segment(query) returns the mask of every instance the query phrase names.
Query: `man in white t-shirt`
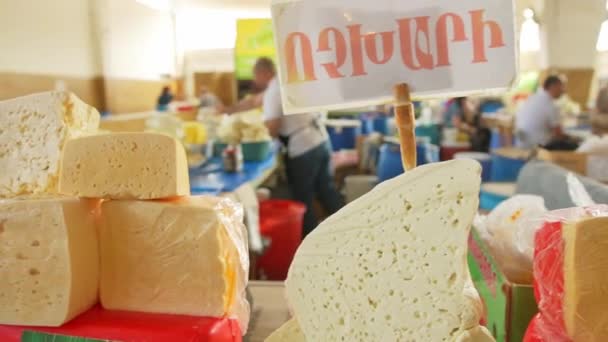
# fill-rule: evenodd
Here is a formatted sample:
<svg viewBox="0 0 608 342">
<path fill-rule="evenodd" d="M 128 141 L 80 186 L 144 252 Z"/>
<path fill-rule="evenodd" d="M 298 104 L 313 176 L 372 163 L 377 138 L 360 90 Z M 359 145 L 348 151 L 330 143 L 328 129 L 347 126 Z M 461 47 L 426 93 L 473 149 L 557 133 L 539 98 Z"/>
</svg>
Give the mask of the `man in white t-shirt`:
<svg viewBox="0 0 608 342">
<path fill-rule="evenodd" d="M 331 155 L 327 133 L 320 119 L 320 114 L 312 113 L 289 115 L 284 115 L 282 105 L 280 85 L 276 76 L 275 64 L 269 58 L 261 58 L 256 63 L 254 70 L 255 83 L 259 88 L 266 88 L 263 99 L 264 120 L 272 136 L 281 140 L 287 149 L 286 162 L 286 168 L 290 189 L 295 200 L 305 203 L 307 210 L 304 220 L 304 236 L 311 232 L 318 224 L 313 207 L 313 202 L 316 197 L 320 202 L 327 214 L 333 214 L 343 206 L 343 199 L 335 187 L 331 169 Z"/>
<path fill-rule="evenodd" d="M 558 76 L 550 76 L 544 83 L 543 88 L 529 98 L 517 113 L 516 118 L 517 147 L 530 149 L 549 144 L 553 139 L 559 139 L 564 137 L 560 122 L 560 110 L 555 101 L 565 93 L 565 84 Z"/>
</svg>

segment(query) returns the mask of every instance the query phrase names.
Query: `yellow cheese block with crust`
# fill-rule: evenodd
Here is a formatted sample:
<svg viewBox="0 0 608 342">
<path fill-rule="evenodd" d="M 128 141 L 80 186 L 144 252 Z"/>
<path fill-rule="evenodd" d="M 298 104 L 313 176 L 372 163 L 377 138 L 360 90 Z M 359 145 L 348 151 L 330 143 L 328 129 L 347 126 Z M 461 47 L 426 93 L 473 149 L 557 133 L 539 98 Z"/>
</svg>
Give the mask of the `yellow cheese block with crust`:
<svg viewBox="0 0 608 342">
<path fill-rule="evenodd" d="M 99 267 L 98 241 L 94 221 L 94 207 L 89 202 L 73 198 L 49 198 L 32 200 L 22 199 L 0 201 L 0 324 L 38 326 L 59 326 L 92 307 L 98 301 Z"/>
<path fill-rule="evenodd" d="M 575 223 L 565 224 L 562 232 L 565 243 L 564 269 L 564 317 L 569 337 L 575 342 L 599 342 L 608 341 L 608 216 L 598 218 L 592 218 Z"/>
<path fill-rule="evenodd" d="M 216 317 L 228 315 L 239 318 L 242 330 L 246 329 L 249 316 L 249 308 L 245 294 L 249 266 L 246 235 L 243 223 L 243 213 L 241 207 L 230 200 L 207 197 L 187 197 L 176 201 L 108 201 L 103 203 L 100 234 L 101 244 L 101 302 L 105 309 L 114 310 Z"/>
<path fill-rule="evenodd" d="M 172 137 L 154 133 L 116 133 L 91 136 L 72 140 L 67 143 L 62 161 L 59 188 L 61 193 L 83 197 L 118 199 L 161 199 L 189 195 L 190 191 L 187 159 L 183 145 Z"/>
</svg>

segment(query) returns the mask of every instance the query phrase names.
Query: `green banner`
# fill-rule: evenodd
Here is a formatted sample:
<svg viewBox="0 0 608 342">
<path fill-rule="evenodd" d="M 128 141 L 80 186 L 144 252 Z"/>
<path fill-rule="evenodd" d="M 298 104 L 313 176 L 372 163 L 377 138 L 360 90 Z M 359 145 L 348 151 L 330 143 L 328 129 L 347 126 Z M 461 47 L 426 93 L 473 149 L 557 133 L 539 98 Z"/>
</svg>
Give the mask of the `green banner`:
<svg viewBox="0 0 608 342">
<path fill-rule="evenodd" d="M 236 78 L 239 80 L 249 80 L 253 79 L 253 74 L 252 69 L 257 59 L 261 57 L 270 57 L 275 61 L 276 53 L 271 19 L 242 19 L 237 21 L 237 37 L 235 49 L 235 62 Z"/>
<path fill-rule="evenodd" d="M 58 335 L 36 332 L 30 331 L 26 331 L 22 333 L 21 342 L 112 342 L 108 340 L 90 339 L 86 338 Z"/>
</svg>

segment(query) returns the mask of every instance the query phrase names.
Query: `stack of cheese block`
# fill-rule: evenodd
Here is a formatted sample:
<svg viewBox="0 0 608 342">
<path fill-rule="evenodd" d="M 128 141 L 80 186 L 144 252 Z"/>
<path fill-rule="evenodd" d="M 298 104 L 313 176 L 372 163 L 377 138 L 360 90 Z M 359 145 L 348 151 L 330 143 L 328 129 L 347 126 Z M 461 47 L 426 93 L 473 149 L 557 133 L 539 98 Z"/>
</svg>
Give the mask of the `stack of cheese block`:
<svg viewBox="0 0 608 342">
<path fill-rule="evenodd" d="M 483 310 L 481 301 L 472 283 L 467 264 L 467 243 L 471 224 L 478 208 L 481 168 L 477 162 L 470 160 L 456 160 L 449 162 L 422 166 L 381 184 L 328 219 L 307 237 L 297 252 L 286 282 L 288 300 L 296 314 L 294 318 L 268 338 L 267 342 L 366 341 L 488 342 L 494 340 L 487 330 L 479 325 Z"/>
<path fill-rule="evenodd" d="M 244 294 L 248 276 L 247 244 L 240 206 L 228 200 L 208 197 L 190 197 L 187 160 L 183 146 L 173 138 L 161 134 L 141 133 L 96 134 L 100 114 L 71 94 L 62 92 L 36 94 L 0 103 L 0 299 L 0 325 L 60 326 L 100 302 L 105 309 L 212 317 L 238 317 L 243 333 L 247 326 L 249 307 Z"/>
</svg>

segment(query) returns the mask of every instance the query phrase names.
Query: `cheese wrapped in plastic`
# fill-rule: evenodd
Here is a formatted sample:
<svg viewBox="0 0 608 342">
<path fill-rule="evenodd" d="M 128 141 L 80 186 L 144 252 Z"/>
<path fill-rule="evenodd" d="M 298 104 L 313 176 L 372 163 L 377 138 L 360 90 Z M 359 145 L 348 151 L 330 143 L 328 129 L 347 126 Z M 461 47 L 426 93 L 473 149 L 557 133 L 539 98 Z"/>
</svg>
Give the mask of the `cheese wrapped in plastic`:
<svg viewBox="0 0 608 342">
<path fill-rule="evenodd" d="M 535 293 L 539 308 L 539 313 L 530 324 L 524 342 L 599 342 L 608 340 L 608 292 L 604 285 L 608 280 L 608 250 L 605 245 L 608 240 L 608 205 L 599 205 L 585 208 L 576 208 L 551 212 L 545 219 L 543 227 L 537 232 L 534 263 Z"/>
<path fill-rule="evenodd" d="M 307 341 L 494 341 L 488 331 L 478 325 L 483 311 L 481 301 L 472 284 L 466 260 L 470 226 L 478 207 L 481 167 L 477 162 L 469 160 L 457 160 L 449 162 L 422 166 L 381 184 L 325 221 L 307 237 L 297 252 L 286 282 L 288 300 L 293 307 L 298 324 Z"/>
<path fill-rule="evenodd" d="M 94 133 L 98 129 L 100 116 L 96 109 L 86 104 L 73 94 L 66 92 L 44 92 L 0 102 L 0 171 L 0 198 L 5 198 L 23 195 L 52 193 L 57 195 L 57 187 L 61 154 L 65 144 L 68 139 Z"/>
<path fill-rule="evenodd" d="M 247 284 L 249 266 L 247 236 L 243 222 L 243 211 L 239 205 L 229 200 L 210 197 L 188 197 L 173 201 L 108 201 L 103 203 L 100 234 L 101 246 L 101 303 L 105 309 L 141 312 L 213 317 L 238 317 L 242 332 L 246 332 L 249 316 L 249 306 L 246 299 L 245 290 Z"/>
</svg>

